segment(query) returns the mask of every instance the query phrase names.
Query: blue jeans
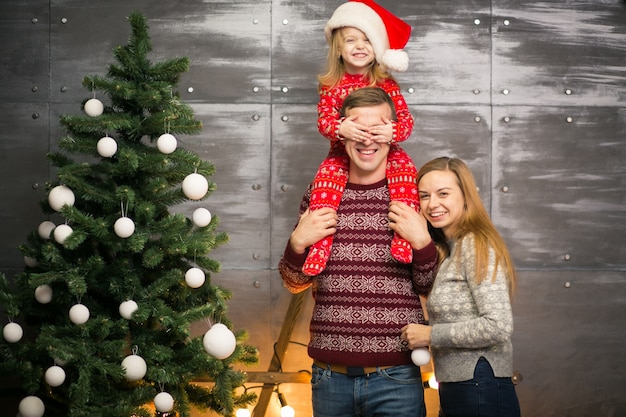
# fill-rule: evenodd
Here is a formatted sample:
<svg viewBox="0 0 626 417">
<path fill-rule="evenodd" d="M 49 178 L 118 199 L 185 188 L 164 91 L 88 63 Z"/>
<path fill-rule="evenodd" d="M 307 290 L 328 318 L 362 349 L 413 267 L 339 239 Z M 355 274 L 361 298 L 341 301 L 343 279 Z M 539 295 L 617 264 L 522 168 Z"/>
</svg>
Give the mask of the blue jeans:
<svg viewBox="0 0 626 417">
<path fill-rule="evenodd" d="M 354 377 L 334 372 L 329 368 L 325 369 L 313 364 L 312 369 L 312 393 L 313 413 L 314 417 L 346 417 L 350 416 L 359 417 L 426 417 L 423 387 L 419 366 L 407 365 L 397 366 L 380 370 L 367 375 Z"/>
<path fill-rule="evenodd" d="M 520 417 L 520 408 L 514 385 L 510 377 L 506 378 L 496 378 L 489 363 L 485 358 L 481 357 L 476 365 L 473 379 L 467 381 L 439 383 L 439 391 L 441 411 L 440 416 L 445 417 Z"/>
</svg>

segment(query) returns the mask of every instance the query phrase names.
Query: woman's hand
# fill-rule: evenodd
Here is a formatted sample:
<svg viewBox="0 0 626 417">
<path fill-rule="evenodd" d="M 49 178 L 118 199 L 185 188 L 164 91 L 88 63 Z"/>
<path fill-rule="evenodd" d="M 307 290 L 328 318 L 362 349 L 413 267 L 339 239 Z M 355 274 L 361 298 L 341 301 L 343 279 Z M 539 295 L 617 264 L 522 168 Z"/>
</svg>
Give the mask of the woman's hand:
<svg viewBox="0 0 626 417">
<path fill-rule="evenodd" d="M 432 326 L 412 323 L 405 326 L 401 329 L 401 339 L 407 341 L 409 349 L 414 349 L 420 347 L 425 347 L 430 345 L 431 341 L 431 336 Z"/>
</svg>

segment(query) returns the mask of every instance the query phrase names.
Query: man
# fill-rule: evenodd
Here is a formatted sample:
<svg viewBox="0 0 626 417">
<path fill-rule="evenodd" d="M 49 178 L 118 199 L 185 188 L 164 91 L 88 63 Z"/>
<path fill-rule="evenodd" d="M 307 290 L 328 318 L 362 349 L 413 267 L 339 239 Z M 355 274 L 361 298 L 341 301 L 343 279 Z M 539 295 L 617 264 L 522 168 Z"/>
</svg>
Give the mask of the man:
<svg viewBox="0 0 626 417">
<path fill-rule="evenodd" d="M 337 211 L 326 207 L 310 212 L 308 205 L 311 186 L 305 195 L 300 207 L 301 215 L 279 263 L 279 269 L 285 286 L 294 294 L 312 286 L 315 304 L 310 326 L 311 338 L 307 352 L 314 360 L 312 374 L 313 414 L 317 417 L 358 416 L 425 417 L 422 380 L 419 367 L 412 364 L 409 350 L 401 337 L 401 330 L 407 323 L 424 323 L 424 314 L 419 297 L 428 293 L 433 283 L 437 265 L 437 252 L 428 232 L 425 218 L 408 205 L 397 201 L 390 202 L 386 176 L 387 157 L 391 144 L 375 142 L 377 127 L 396 119 L 392 100 L 384 90 L 374 87 L 357 89 L 345 99 L 341 112 L 342 117 L 351 118 L 366 127 L 362 141 L 346 140 L 345 146 L 349 161 L 349 180 Z M 334 243 L 326 269 L 316 276 L 304 275 L 302 269 L 309 247 L 316 242 L 334 233 Z M 413 260 L 411 264 L 400 263 L 391 257 L 390 247 L 393 231 L 407 240 L 413 248 Z M 418 206 L 417 195 L 414 206 Z"/>
</svg>

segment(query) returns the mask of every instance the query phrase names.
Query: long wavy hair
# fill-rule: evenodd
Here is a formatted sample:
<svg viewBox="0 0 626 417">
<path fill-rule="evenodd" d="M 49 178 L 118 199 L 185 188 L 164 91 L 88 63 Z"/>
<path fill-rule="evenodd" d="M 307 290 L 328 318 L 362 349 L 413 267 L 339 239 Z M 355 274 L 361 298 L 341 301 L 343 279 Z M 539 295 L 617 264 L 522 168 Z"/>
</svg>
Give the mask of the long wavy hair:
<svg viewBox="0 0 626 417">
<path fill-rule="evenodd" d="M 324 87 L 334 87 L 339 84 L 346 72 L 345 65 L 340 53 L 343 46 L 342 27 L 334 30 L 332 34 L 327 56 L 327 65 L 326 72 L 318 76 L 319 88 Z M 374 86 L 383 82 L 388 79 L 395 80 L 393 76 L 382 67 L 375 58 L 370 65 L 366 76 L 369 81 L 369 86 Z"/>
<path fill-rule="evenodd" d="M 467 165 L 461 160 L 457 158 L 441 157 L 430 161 L 420 168 L 418 176 L 418 185 L 422 177 L 430 172 L 437 171 L 448 171 L 454 174 L 464 197 L 465 205 L 464 213 L 454 231 L 452 239 L 461 244 L 464 237 L 470 234 L 474 235 L 476 256 L 476 279 L 478 284 L 487 278 L 489 263 L 489 247 L 494 248 L 496 263 L 491 279 L 495 279 L 496 271 L 499 265 L 504 271 L 509 285 L 509 293 L 513 295 L 516 287 L 517 275 L 505 242 L 495 227 L 481 201 L 473 174 Z M 450 249 L 441 229 L 434 228 L 429 224 L 430 230 L 440 255 L 440 261 L 450 256 Z"/>
</svg>

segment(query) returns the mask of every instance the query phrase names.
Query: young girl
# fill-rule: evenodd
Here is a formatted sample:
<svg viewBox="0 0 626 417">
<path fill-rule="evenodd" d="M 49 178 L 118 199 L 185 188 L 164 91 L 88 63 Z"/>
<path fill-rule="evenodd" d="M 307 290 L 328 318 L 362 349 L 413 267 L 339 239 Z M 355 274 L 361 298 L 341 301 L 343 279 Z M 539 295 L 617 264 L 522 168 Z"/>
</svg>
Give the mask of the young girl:
<svg viewBox="0 0 626 417">
<path fill-rule="evenodd" d="M 440 405 L 445 417 L 520 417 L 519 403 L 511 377 L 513 373 L 513 353 L 511 339 L 513 320 L 510 300 L 516 284 L 516 274 L 506 245 L 490 219 L 481 202 L 473 175 L 465 163 L 459 159 L 443 157 L 427 162 L 419 171 L 419 188 L 421 212 L 432 227 L 432 234 L 440 253 L 440 265 L 427 303 L 430 325 L 410 324 L 403 328 L 402 336 L 410 348 L 430 345 L 439 386 Z"/>
<path fill-rule="evenodd" d="M 414 121 L 397 83 L 388 71 L 405 71 L 408 67 L 408 55 L 402 50 L 408 41 L 411 30 L 410 26 L 371 0 L 353 0 L 339 6 L 325 26 L 325 34 L 329 47 L 326 73 L 319 76 L 318 128 L 321 134 L 331 141 L 331 150 L 320 166 L 313 183 L 310 205 L 312 210 L 324 207 L 338 208 L 349 174 L 348 169 L 349 163 L 345 151 L 343 140 L 363 141 L 367 139 L 392 144 L 388 159 L 387 176 L 391 200 L 403 201 L 417 209 L 413 202 L 417 199 L 416 170 L 411 158 L 396 144 L 406 140 L 411 134 Z M 346 96 L 352 91 L 367 86 L 377 86 L 385 90 L 393 100 L 397 116 L 397 122 L 388 120 L 383 124 L 368 129 L 352 118 L 339 118 L 339 111 Z M 323 270 L 329 257 L 333 236 L 331 235 L 310 247 L 303 270 L 306 275 L 317 275 Z M 395 234 L 391 246 L 391 254 L 398 261 L 409 264 L 412 260 L 412 249 L 409 243 Z"/>
</svg>

